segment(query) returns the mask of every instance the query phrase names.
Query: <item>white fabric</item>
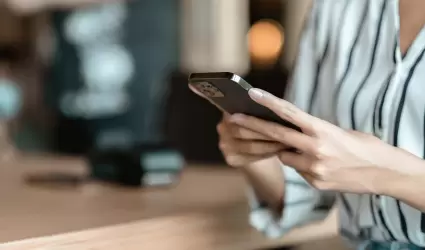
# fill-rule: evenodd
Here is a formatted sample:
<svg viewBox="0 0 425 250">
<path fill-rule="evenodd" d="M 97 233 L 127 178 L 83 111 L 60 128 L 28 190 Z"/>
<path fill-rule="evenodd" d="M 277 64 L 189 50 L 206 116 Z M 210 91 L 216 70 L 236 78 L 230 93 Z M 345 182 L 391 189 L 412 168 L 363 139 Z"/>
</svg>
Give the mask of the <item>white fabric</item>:
<svg viewBox="0 0 425 250">
<path fill-rule="evenodd" d="M 425 151 L 425 56 L 425 29 L 424 27 L 403 58 L 399 45 L 399 23 L 398 0 L 316 0 L 313 5 L 311 13 L 305 25 L 287 99 L 302 109 L 316 116 L 346 128 L 374 134 L 388 143 L 406 150 L 413 154 L 423 158 Z M 341 234 L 357 246 L 366 240 L 409 242 L 419 246 L 425 246 L 425 219 L 423 213 L 393 198 L 373 195 L 337 194 L 340 211 Z M 324 196 L 311 187 L 290 183 L 303 180 L 288 167 L 284 167 L 286 181 L 290 180 L 286 187 L 286 201 L 283 218 L 274 218 L 265 206 L 260 206 L 252 192 L 250 196 L 252 211 L 250 221 L 253 226 L 271 237 L 279 237 L 293 227 L 311 220 L 316 214 L 316 206 Z"/>
</svg>

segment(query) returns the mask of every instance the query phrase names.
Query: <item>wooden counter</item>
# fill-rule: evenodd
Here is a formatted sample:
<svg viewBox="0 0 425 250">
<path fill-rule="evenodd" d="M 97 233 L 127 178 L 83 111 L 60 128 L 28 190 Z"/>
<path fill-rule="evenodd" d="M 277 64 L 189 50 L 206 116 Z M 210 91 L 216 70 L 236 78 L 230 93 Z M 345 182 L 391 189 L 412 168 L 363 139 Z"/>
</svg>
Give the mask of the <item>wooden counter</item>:
<svg viewBox="0 0 425 250">
<path fill-rule="evenodd" d="M 0 168 L 0 243 L 0 249 L 111 249 L 186 249 L 258 249 L 326 237 L 335 236 L 336 213 L 332 214 L 325 222 L 295 230 L 284 238 L 277 241 L 269 241 L 249 227 L 247 220 L 248 213 L 244 190 L 245 185 L 243 179 L 235 170 L 217 167 L 188 167 L 183 174 L 181 182 L 175 187 L 168 189 L 129 189 L 98 183 L 88 183 L 64 186 L 60 185 L 41 186 L 29 184 L 26 180 L 28 176 L 52 173 L 64 173 L 80 176 L 84 175 L 86 171 L 82 160 L 65 158 L 57 159 L 38 157 L 31 157 L 12 164 L 4 164 Z"/>
</svg>

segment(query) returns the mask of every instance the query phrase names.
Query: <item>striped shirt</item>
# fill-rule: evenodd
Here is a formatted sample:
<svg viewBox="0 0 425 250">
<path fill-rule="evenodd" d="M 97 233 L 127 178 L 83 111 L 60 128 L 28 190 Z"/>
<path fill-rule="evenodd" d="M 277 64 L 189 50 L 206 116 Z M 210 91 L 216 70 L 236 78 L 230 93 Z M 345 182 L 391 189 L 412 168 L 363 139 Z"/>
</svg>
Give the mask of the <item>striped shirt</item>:
<svg viewBox="0 0 425 250">
<path fill-rule="evenodd" d="M 415 155 L 425 158 L 425 27 L 421 30 L 405 55 L 401 54 L 399 43 L 399 0 L 316 0 L 313 5 L 311 13 L 305 24 L 301 39 L 297 60 L 294 66 L 291 86 L 286 98 L 305 111 L 346 129 L 352 129 L 375 135 L 387 143 L 406 150 Z M 367 241 L 406 242 L 425 248 L 425 217 L 424 213 L 394 198 L 378 195 L 338 193 L 334 195 L 338 203 L 340 232 L 355 248 Z M 251 212 L 250 221 L 253 226 L 271 237 L 279 237 L 292 228 L 322 216 L 317 208 L 328 195 L 311 188 L 293 169 L 283 166 L 286 183 L 285 207 L 282 218 L 275 218 L 265 205 L 258 201 L 254 195 L 250 195 Z"/>
</svg>

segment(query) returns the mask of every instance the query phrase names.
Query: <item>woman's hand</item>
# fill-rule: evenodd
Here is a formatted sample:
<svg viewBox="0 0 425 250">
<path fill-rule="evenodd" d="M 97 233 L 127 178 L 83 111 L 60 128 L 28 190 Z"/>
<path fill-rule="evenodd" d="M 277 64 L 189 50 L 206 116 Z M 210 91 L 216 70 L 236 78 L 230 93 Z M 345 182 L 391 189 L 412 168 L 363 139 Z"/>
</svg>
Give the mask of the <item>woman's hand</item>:
<svg viewBox="0 0 425 250">
<path fill-rule="evenodd" d="M 230 122 L 228 114 L 224 114 L 222 121 L 217 126 L 217 130 L 220 138 L 219 145 L 227 163 L 231 166 L 236 167 L 242 167 L 261 160 L 272 157 L 286 148 L 283 144 L 279 143 L 265 135 L 253 131 L 238 125 Z"/>
<path fill-rule="evenodd" d="M 284 127 L 278 124 L 239 114 L 233 116 L 229 119 L 232 123 L 263 135 L 285 145 L 296 148 L 299 152 L 284 151 L 278 154 L 283 163 L 296 169 L 310 184 L 318 189 L 360 193 L 381 193 L 381 187 L 386 185 L 385 176 L 394 176 L 394 173 L 401 174 L 416 174 L 421 168 L 417 168 L 418 163 L 422 161 L 418 158 L 402 150 L 389 145 L 370 135 L 353 131 L 347 131 L 325 121 L 307 114 L 290 103 L 259 89 L 250 89 L 250 97 L 258 103 L 268 108 L 284 119 L 300 127 L 303 133 Z"/>
<path fill-rule="evenodd" d="M 239 167 L 246 166 L 252 163 L 275 156 L 279 152 L 287 147 L 266 136 L 230 122 L 229 119 L 230 115 L 223 110 L 218 106 L 207 98 L 195 88 L 189 85 L 189 88 L 196 94 L 210 102 L 223 112 L 223 118 L 217 126 L 217 131 L 219 135 L 219 147 L 228 165 L 235 167 Z"/>
</svg>

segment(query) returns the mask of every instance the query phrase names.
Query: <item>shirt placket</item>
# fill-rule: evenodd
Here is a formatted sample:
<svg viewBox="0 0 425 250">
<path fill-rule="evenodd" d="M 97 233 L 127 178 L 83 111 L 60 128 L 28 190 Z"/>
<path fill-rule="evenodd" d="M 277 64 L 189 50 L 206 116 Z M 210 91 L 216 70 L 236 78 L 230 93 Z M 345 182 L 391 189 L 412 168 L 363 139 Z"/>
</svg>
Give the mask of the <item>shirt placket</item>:
<svg viewBox="0 0 425 250">
<path fill-rule="evenodd" d="M 391 3 L 394 4 L 393 9 L 393 21 L 395 30 L 396 38 L 396 47 L 393 55 L 395 60 L 393 69 L 393 73 L 389 83 L 388 90 L 386 95 L 383 100 L 382 121 L 381 120 L 382 126 L 378 128 L 379 137 L 386 142 L 391 143 L 393 138 L 393 133 L 392 133 L 394 124 L 393 123 L 396 108 L 397 108 L 399 98 L 397 94 L 404 76 L 405 75 L 403 67 L 403 60 L 400 47 L 400 41 L 399 32 L 400 28 L 399 11 L 399 0 L 395 0 Z"/>
</svg>

